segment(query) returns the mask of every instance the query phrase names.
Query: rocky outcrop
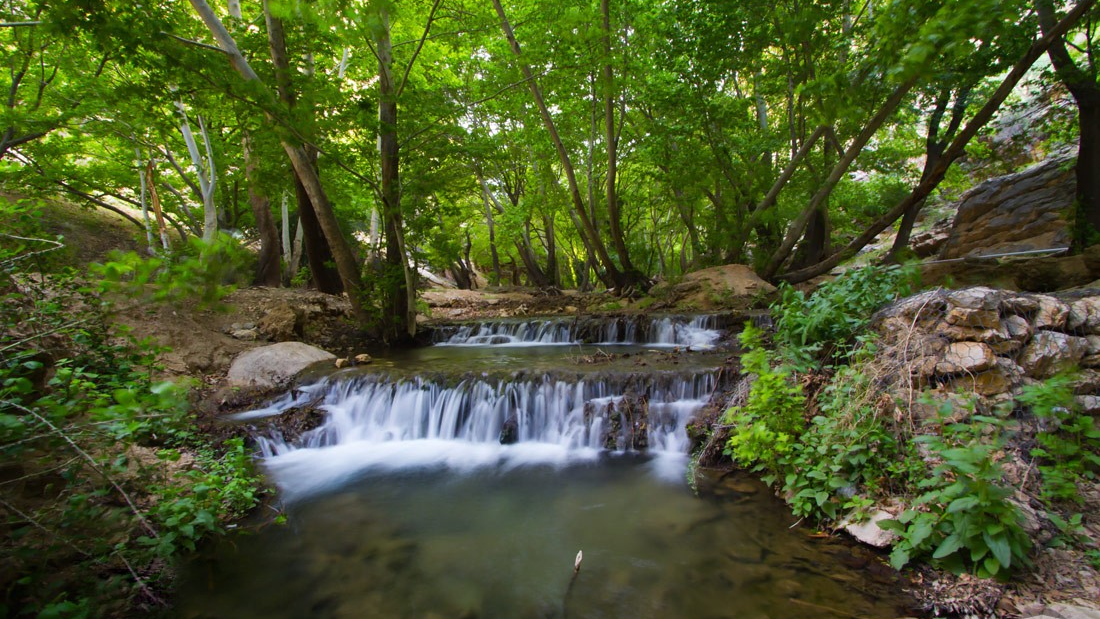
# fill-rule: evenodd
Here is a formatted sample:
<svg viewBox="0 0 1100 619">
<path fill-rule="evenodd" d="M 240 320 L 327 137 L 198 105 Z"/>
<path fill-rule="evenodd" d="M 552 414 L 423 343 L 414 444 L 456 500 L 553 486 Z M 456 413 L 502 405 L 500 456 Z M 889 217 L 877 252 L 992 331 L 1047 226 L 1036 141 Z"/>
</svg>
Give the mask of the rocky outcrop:
<svg viewBox="0 0 1100 619">
<path fill-rule="evenodd" d="M 234 359 L 228 372 L 227 381 L 230 386 L 262 388 L 268 388 L 285 386 L 297 375 L 315 362 L 336 360 L 335 355 L 315 347 L 298 342 L 282 342 L 245 351 Z"/>
<path fill-rule="evenodd" d="M 1073 157 L 1051 158 L 1018 173 L 991 179 L 971 189 L 962 198 L 951 230 L 940 249 L 940 258 L 958 258 L 969 256 L 989 255 L 1069 246 L 1070 238 L 1066 217 L 1074 199 L 1075 187 Z"/>
</svg>

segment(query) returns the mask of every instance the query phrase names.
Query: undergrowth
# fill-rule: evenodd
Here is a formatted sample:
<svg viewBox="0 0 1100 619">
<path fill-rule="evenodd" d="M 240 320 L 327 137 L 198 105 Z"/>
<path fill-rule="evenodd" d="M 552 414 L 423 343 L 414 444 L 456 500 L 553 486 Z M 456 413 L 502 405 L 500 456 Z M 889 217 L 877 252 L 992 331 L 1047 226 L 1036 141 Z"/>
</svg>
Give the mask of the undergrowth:
<svg viewBox="0 0 1100 619">
<path fill-rule="evenodd" d="M 920 427 L 881 389 L 900 369 L 876 360 L 874 340 L 863 330 L 876 310 L 911 290 L 913 279 L 908 269 L 871 267 L 846 273 L 809 296 L 787 287 L 773 308 L 775 351 L 765 349 L 763 332 L 748 325 L 742 337 L 744 369 L 752 378 L 751 390 L 742 404 L 727 411 L 722 421 L 730 427 L 724 452 L 739 465 L 757 472 L 786 499 L 795 515 L 833 527 L 862 518 L 888 498 L 898 504 L 895 517 L 879 524 L 898 535 L 889 561 L 898 569 L 917 559 L 954 571 L 1001 578 L 1027 562 L 1031 541 L 1023 529 L 1023 517 L 1017 504 L 1010 500 L 1016 489 L 1006 484 L 1001 464 L 1020 424 L 1009 422 L 1013 416 L 1033 415 L 1040 427 L 1029 455 L 1039 468 L 1043 499 L 1062 504 L 1080 501 L 1076 486 L 1100 473 L 1100 432 L 1074 402 L 1071 377 L 1057 377 L 1024 389 L 1020 395 L 989 414 L 975 414 L 972 402 L 938 403 L 938 417 Z M 806 396 L 802 387 L 816 378 L 826 383 Z M 1064 530 L 1072 530 L 1073 518 L 1068 519 Z"/>
<path fill-rule="evenodd" d="M 15 617 L 65 617 L 116 616 L 151 612 L 162 604 L 171 561 L 257 504 L 261 487 L 250 456 L 240 438 L 217 443 L 197 430 L 185 385 L 156 381 L 158 349 L 150 342 L 137 340 L 113 322 L 110 304 L 100 299 L 95 281 L 69 270 L 49 275 L 31 274 L 42 251 L 61 242 L 38 242 L 0 228 L 0 233 L 0 328 L 0 509 L 5 515 L 3 552 L 7 566 L 0 578 L 0 615 Z M 199 297 L 214 302 L 224 294 L 222 270 L 201 268 L 212 252 L 230 252 L 223 240 L 220 246 L 196 247 L 182 257 L 142 259 L 133 254 L 100 268 L 104 288 L 116 293 L 129 286 L 158 301 Z"/>
</svg>

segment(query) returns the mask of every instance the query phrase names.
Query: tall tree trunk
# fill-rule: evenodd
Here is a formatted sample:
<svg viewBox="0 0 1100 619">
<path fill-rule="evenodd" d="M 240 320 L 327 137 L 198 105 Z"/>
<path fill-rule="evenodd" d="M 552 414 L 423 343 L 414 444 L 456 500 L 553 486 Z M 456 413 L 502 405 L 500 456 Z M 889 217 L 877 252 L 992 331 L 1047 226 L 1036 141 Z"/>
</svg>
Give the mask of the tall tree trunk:
<svg viewBox="0 0 1100 619">
<path fill-rule="evenodd" d="M 616 98 L 612 60 L 611 30 L 609 0 L 601 0 L 601 11 L 603 23 L 603 52 L 605 57 L 602 69 L 604 104 L 605 138 L 607 153 L 606 199 L 610 233 L 612 244 L 622 269 L 621 286 L 639 286 L 648 287 L 646 277 L 632 264 L 621 223 L 622 219 L 617 191 L 618 141 L 615 119 Z"/>
<path fill-rule="evenodd" d="M 908 209 L 928 196 L 942 180 L 951 164 L 962 155 L 966 146 L 978 131 L 987 124 L 1014 88 L 1040 56 L 1046 52 L 1053 42 L 1064 34 L 1095 4 L 1097 0 L 1080 0 L 1061 21 L 1045 31 L 1041 39 L 1033 43 L 1005 77 L 983 106 L 952 141 L 937 164 L 928 177 L 920 182 L 910 195 L 867 227 L 863 232 L 844 247 L 816 265 L 782 275 L 780 279 L 793 283 L 799 283 L 827 272 L 842 261 L 853 256 L 876 236 L 893 223 Z"/>
<path fill-rule="evenodd" d="M 1067 50 L 1062 34 L 1054 40 L 1047 52 L 1058 77 L 1073 96 L 1078 108 L 1079 136 L 1078 155 L 1075 172 L 1076 180 L 1076 210 L 1074 220 L 1073 243 L 1075 251 L 1080 251 L 1089 245 L 1100 243 L 1100 158 L 1100 89 L 1098 85 L 1094 66 L 1087 71 L 1078 66 Z M 1054 30 L 1056 16 L 1052 0 L 1035 0 L 1041 28 L 1045 36 Z"/>
<path fill-rule="evenodd" d="M 319 291 L 331 294 L 339 294 L 345 290 L 339 272 L 332 265 L 335 261 L 332 249 L 321 226 L 313 203 L 300 175 L 295 172 L 295 193 L 304 244 L 304 251 L 314 284 Z M 263 7 L 268 36 L 270 54 L 275 71 L 276 87 L 279 99 L 292 111 L 296 105 L 296 97 L 292 82 L 292 73 L 286 48 L 284 28 L 282 21 L 271 13 L 267 0 L 263 0 Z M 304 153 L 313 169 L 313 174 L 317 176 L 316 153 L 308 145 L 303 147 Z"/>
<path fill-rule="evenodd" d="M 579 187 L 574 169 L 567 151 L 561 139 L 537 81 L 529 66 L 523 61 L 520 47 L 502 6 L 500 0 L 493 0 L 494 7 L 501 21 L 502 27 L 513 53 L 520 62 L 520 67 L 537 106 L 544 125 L 552 140 L 566 176 L 572 205 L 571 214 L 575 222 L 579 224 L 578 231 L 587 248 L 593 251 L 603 269 L 601 278 L 608 287 L 629 285 L 628 282 L 611 259 L 597 232 L 594 223 L 588 214 Z"/>
<path fill-rule="evenodd" d="M 495 228 L 495 223 L 489 194 L 484 184 L 482 182 L 482 196 L 485 207 L 485 214 L 489 237 L 489 243 L 491 258 L 492 273 L 491 284 L 499 287 L 501 278 L 501 268 L 496 241 Z"/>
<path fill-rule="evenodd" d="M 394 83 L 393 72 L 392 47 L 388 14 L 383 8 L 379 14 L 381 25 L 374 29 L 374 42 L 379 64 L 379 136 L 378 145 L 381 162 L 381 195 L 383 206 L 382 216 L 386 240 L 386 262 L 389 269 L 400 272 L 400 280 L 391 275 L 385 279 L 392 283 L 386 293 L 384 315 L 387 339 L 393 341 L 415 336 L 416 330 L 415 286 L 404 245 L 404 236 L 399 179 L 399 147 L 397 137 L 397 125 L 398 115 L 397 102 L 398 86 Z"/>
<path fill-rule="evenodd" d="M 313 206 L 323 233 L 332 250 L 333 257 L 347 293 L 353 312 L 358 320 L 365 322 L 368 317 L 362 305 L 360 280 L 358 266 L 350 247 L 343 236 L 328 198 L 304 149 L 289 142 L 285 136 L 280 135 L 280 141 L 296 173 L 301 180 Z M 190 0 L 191 4 L 227 56 L 231 64 L 245 81 L 262 85 L 261 81 L 241 53 L 232 37 L 205 0 Z"/>
<path fill-rule="evenodd" d="M 276 287 L 280 286 L 282 279 L 281 268 L 279 231 L 274 222 L 268 198 L 261 188 L 256 177 L 255 163 L 250 146 L 250 139 L 246 130 L 242 142 L 246 175 L 248 182 L 248 198 L 260 237 L 260 247 L 253 283 L 257 285 Z"/>
<path fill-rule="evenodd" d="M 260 185 L 256 176 L 255 162 L 252 156 L 250 131 L 242 121 L 242 134 L 241 143 L 248 189 L 249 202 L 260 237 L 260 248 L 253 280 L 254 285 L 277 287 L 281 284 L 282 277 L 281 270 L 279 235 L 271 214 L 270 201 Z M 228 5 L 232 25 L 235 29 L 244 23 L 239 0 L 229 0 Z M 285 199 L 283 205 L 285 209 Z"/>
<path fill-rule="evenodd" d="M 218 230 L 218 210 L 214 198 L 216 186 L 216 171 L 208 133 L 201 115 L 197 116 L 206 153 L 206 160 L 204 161 L 191 128 L 183 101 L 181 100 L 176 104 L 182 118 L 180 129 L 199 182 L 199 196 L 203 204 L 204 223 L 202 235 L 203 241 L 210 242 L 216 237 Z"/>
</svg>

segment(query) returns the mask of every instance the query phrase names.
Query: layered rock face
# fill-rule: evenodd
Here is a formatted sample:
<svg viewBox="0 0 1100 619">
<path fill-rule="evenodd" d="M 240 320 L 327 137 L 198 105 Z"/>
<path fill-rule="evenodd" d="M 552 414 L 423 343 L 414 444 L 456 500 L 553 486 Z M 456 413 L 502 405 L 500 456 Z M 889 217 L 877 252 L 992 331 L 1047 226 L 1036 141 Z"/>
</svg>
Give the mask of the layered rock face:
<svg viewBox="0 0 1100 619">
<path fill-rule="evenodd" d="M 991 179 L 969 190 L 960 201 L 957 215 L 945 239 L 939 247 L 939 257 L 946 259 L 1066 247 L 1071 243 L 1067 220 L 1075 195 L 1074 159 L 1070 156 L 1049 159 L 1018 173 Z M 927 244 L 927 239 L 915 237 L 913 242 Z"/>
<path fill-rule="evenodd" d="M 1048 295 L 1026 294 L 981 287 L 958 290 L 934 290 L 903 299 L 879 313 L 874 322 L 875 328 L 883 337 L 885 354 L 896 357 L 900 367 L 909 368 L 898 386 L 915 390 L 930 388 L 946 391 L 965 391 L 992 398 L 1012 393 L 1017 387 L 1050 377 L 1071 367 L 1100 368 L 1100 295 L 1056 298 Z M 1086 375 L 1100 373 L 1086 370 Z"/>
</svg>

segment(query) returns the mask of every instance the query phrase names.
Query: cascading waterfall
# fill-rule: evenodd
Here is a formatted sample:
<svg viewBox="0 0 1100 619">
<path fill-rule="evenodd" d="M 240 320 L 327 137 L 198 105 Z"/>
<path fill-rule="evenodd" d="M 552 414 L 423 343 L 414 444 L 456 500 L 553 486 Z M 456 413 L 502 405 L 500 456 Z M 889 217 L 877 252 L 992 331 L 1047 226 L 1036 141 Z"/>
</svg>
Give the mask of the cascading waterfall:
<svg viewBox="0 0 1100 619">
<path fill-rule="evenodd" d="M 517 346 L 575 344 L 586 340 L 604 345 L 629 344 L 653 346 L 676 346 L 704 349 L 713 347 L 720 337 L 719 317 L 715 315 L 673 316 L 654 317 L 626 316 L 600 320 L 555 318 L 520 320 L 503 320 L 451 327 L 437 332 L 437 345 L 458 346 L 508 345 Z"/>
<path fill-rule="evenodd" d="M 393 381 L 377 375 L 350 380 L 323 381 L 284 398 L 265 409 L 247 414 L 250 418 L 272 415 L 320 399 L 320 408 L 328 414 L 323 424 L 290 444 L 279 435 L 260 440 L 267 465 L 288 499 L 322 489 L 364 470 L 433 467 L 467 469 L 490 465 L 560 464 L 597 458 L 610 445 L 629 451 L 632 445 L 644 444 L 660 471 L 672 476 L 679 475 L 689 446 L 685 425 L 708 398 L 715 385 L 714 372 L 606 378 L 580 376 L 570 379 L 545 376 L 516 379 L 467 378 L 450 387 L 422 377 Z M 502 444 L 501 437 L 507 423 L 511 425 L 515 444 Z"/>
</svg>

